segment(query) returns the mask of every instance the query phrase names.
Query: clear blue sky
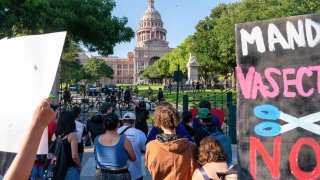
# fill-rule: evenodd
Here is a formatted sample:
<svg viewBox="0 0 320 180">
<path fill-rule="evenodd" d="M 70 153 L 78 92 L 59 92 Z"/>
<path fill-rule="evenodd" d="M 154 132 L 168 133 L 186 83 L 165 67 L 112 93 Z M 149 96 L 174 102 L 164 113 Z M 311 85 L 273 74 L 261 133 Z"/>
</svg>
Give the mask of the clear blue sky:
<svg viewBox="0 0 320 180">
<path fill-rule="evenodd" d="M 161 14 L 162 20 L 164 23 L 164 27 L 167 31 L 167 40 L 169 43 L 169 47 L 174 48 L 182 42 L 183 42 L 186 37 L 193 34 L 195 31 L 195 27 L 199 20 L 203 19 L 210 14 L 211 10 L 219 4 L 224 3 L 228 4 L 237 1 L 235 0 L 155 0 L 155 7 L 159 12 Z M 137 29 L 141 18 L 148 5 L 148 0 L 115 0 L 116 4 L 116 8 L 114 10 L 112 14 L 118 17 L 122 17 L 124 16 L 128 18 L 128 26 L 132 28 L 135 32 Z M 122 43 L 117 45 L 114 49 L 114 55 L 122 57 L 126 57 L 126 54 L 134 49 L 136 41 L 134 37 L 130 43 Z"/>
</svg>

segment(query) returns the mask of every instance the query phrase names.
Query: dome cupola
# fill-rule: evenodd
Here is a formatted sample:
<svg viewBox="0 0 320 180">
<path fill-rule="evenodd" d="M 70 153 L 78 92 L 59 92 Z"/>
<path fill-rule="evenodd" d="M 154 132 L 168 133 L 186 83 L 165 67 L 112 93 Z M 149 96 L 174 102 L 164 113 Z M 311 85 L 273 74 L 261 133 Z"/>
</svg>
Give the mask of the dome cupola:
<svg viewBox="0 0 320 180">
<path fill-rule="evenodd" d="M 144 13 L 140 21 L 138 30 L 136 32 L 137 41 L 137 45 L 138 47 L 142 47 L 144 42 L 148 41 L 152 39 L 158 39 L 166 41 L 166 35 L 167 31 L 163 28 L 163 21 L 162 21 L 160 13 L 156 10 L 154 4 L 154 0 L 148 0 L 148 7 L 146 11 Z"/>
</svg>

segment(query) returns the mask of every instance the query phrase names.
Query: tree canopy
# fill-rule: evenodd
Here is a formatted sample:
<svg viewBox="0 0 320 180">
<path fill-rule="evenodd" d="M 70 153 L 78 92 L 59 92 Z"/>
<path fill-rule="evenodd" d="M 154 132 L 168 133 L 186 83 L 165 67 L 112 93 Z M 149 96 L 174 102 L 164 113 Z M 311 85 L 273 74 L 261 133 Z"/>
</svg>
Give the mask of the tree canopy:
<svg viewBox="0 0 320 180">
<path fill-rule="evenodd" d="M 82 67 L 76 57 L 79 55 L 77 54 L 83 51 L 78 47 L 78 45 L 74 43 L 70 43 L 70 44 L 68 47 L 64 48 L 64 51 L 61 57 L 62 61 L 61 62 L 61 80 L 64 82 L 70 82 L 75 83 L 79 81 L 85 77 L 84 74 Z"/>
<path fill-rule="evenodd" d="M 0 39 L 4 37 L 13 37 L 25 35 L 49 33 L 63 31 L 67 31 L 67 36 L 62 56 L 61 67 L 61 79 L 65 82 L 77 82 L 86 77 L 85 71 L 76 59 L 83 45 L 90 51 L 95 51 L 103 55 L 113 54 L 113 48 L 117 43 L 129 41 L 134 37 L 134 31 L 129 27 L 127 27 L 127 17 L 116 17 L 112 15 L 112 11 L 117 4 L 112 0 L 30 0 L 26 1 L 10 0 L 0 0 Z"/>
<path fill-rule="evenodd" d="M 141 73 L 144 77 L 149 79 L 158 78 L 165 78 L 172 77 L 175 70 L 176 71 L 177 69 L 177 65 L 180 64 L 180 68 L 184 75 L 185 77 L 187 73 L 187 69 L 186 65 L 188 61 L 190 54 L 191 41 L 191 37 L 188 37 L 179 45 L 174 49 L 171 52 L 167 53 L 158 60 L 151 66 L 149 66 Z"/>
<path fill-rule="evenodd" d="M 104 60 L 95 58 L 90 58 L 92 59 L 89 59 L 88 63 L 83 66 L 83 68 L 85 72 L 88 76 L 87 77 L 88 80 L 95 81 L 99 80 L 102 77 L 110 78 L 113 79 L 113 76 L 114 72 L 112 68 L 105 64 Z"/>
<path fill-rule="evenodd" d="M 11 37 L 28 34 L 38 34 L 62 31 L 67 31 L 67 44 L 70 40 L 78 44 L 82 44 L 87 47 L 90 51 L 95 51 L 105 55 L 113 53 L 113 48 L 115 44 L 125 41 L 129 41 L 135 35 L 131 28 L 126 26 L 127 22 L 127 18 L 123 17 L 119 18 L 112 15 L 112 11 L 116 4 L 113 0 L 31 0 L 26 1 L 8 0 L 2 0 L 0 3 L 0 37 Z"/>
<path fill-rule="evenodd" d="M 320 12 L 320 1 L 304 0 L 243 0 L 245 1 L 228 4 L 221 4 L 211 10 L 211 14 L 197 24 L 196 31 L 192 37 L 191 51 L 195 53 L 197 60 L 201 67 L 202 76 L 206 76 L 208 75 L 213 76 L 214 73 L 218 73 L 227 77 L 229 75 L 234 72 L 234 68 L 236 67 L 236 57 L 235 25 L 241 23 L 291 16 Z"/>
</svg>

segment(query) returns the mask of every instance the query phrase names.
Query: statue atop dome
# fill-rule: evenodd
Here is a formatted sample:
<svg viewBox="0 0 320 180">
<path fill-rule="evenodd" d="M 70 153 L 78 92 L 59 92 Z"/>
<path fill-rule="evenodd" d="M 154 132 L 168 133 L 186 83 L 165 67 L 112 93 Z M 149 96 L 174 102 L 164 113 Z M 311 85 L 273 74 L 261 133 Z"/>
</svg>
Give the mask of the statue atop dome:
<svg viewBox="0 0 320 180">
<path fill-rule="evenodd" d="M 148 0 L 148 5 L 149 3 L 148 8 L 154 9 L 154 0 Z"/>
</svg>

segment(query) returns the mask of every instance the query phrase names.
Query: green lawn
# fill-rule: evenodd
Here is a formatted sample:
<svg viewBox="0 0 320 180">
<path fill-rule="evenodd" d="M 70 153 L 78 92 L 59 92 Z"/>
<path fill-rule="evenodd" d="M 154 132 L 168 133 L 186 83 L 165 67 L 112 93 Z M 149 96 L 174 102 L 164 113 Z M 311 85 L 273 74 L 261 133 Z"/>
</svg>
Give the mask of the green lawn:
<svg viewBox="0 0 320 180">
<path fill-rule="evenodd" d="M 225 91 L 217 90 L 207 90 L 204 92 L 193 92 L 190 90 L 186 90 L 182 93 L 180 90 L 179 95 L 179 99 L 178 103 L 181 107 L 183 103 L 183 95 L 187 95 L 189 96 L 188 101 L 189 99 L 189 108 L 198 108 L 198 105 L 201 100 L 207 100 L 211 103 L 212 107 L 214 107 L 218 109 L 226 109 L 227 107 L 227 96 Z M 121 86 L 125 88 L 130 85 L 133 89 L 136 85 L 137 86 L 139 90 L 139 97 L 148 98 L 147 91 L 150 86 L 153 90 L 153 92 L 152 97 L 156 99 L 159 88 L 164 88 L 164 86 L 162 85 L 142 85 L 122 84 L 117 84 L 118 87 Z M 172 90 L 171 94 L 170 95 L 167 89 L 166 91 L 164 91 L 165 100 L 173 104 L 176 104 L 176 90 Z M 234 105 L 236 100 L 236 95 L 235 91 L 232 91 L 232 95 L 233 103 Z M 63 84 L 63 89 L 65 85 L 66 84 Z"/>
<path fill-rule="evenodd" d="M 178 104 L 182 106 L 183 99 L 183 95 L 188 95 L 189 97 L 189 108 L 198 108 L 198 105 L 201 100 L 209 100 L 212 105 L 212 107 L 215 107 L 219 109 L 225 109 L 227 106 L 227 101 L 226 92 L 219 90 L 207 90 L 204 92 L 193 92 L 189 90 L 186 90 L 182 93 L 180 90 L 179 95 Z M 147 91 L 150 86 L 153 90 L 153 94 L 152 97 L 156 98 L 157 97 L 158 89 L 165 87 L 162 85 L 138 85 L 139 93 L 139 97 L 140 97 L 148 98 Z M 168 102 L 175 104 L 176 102 L 176 94 L 177 94 L 176 90 L 173 90 L 170 95 L 168 90 L 164 91 L 165 100 Z M 124 84 L 121 86 L 125 87 L 130 86 L 135 87 L 135 85 L 130 85 Z M 235 101 L 235 93 L 234 91 L 232 92 L 233 96 L 233 101 Z"/>
</svg>

